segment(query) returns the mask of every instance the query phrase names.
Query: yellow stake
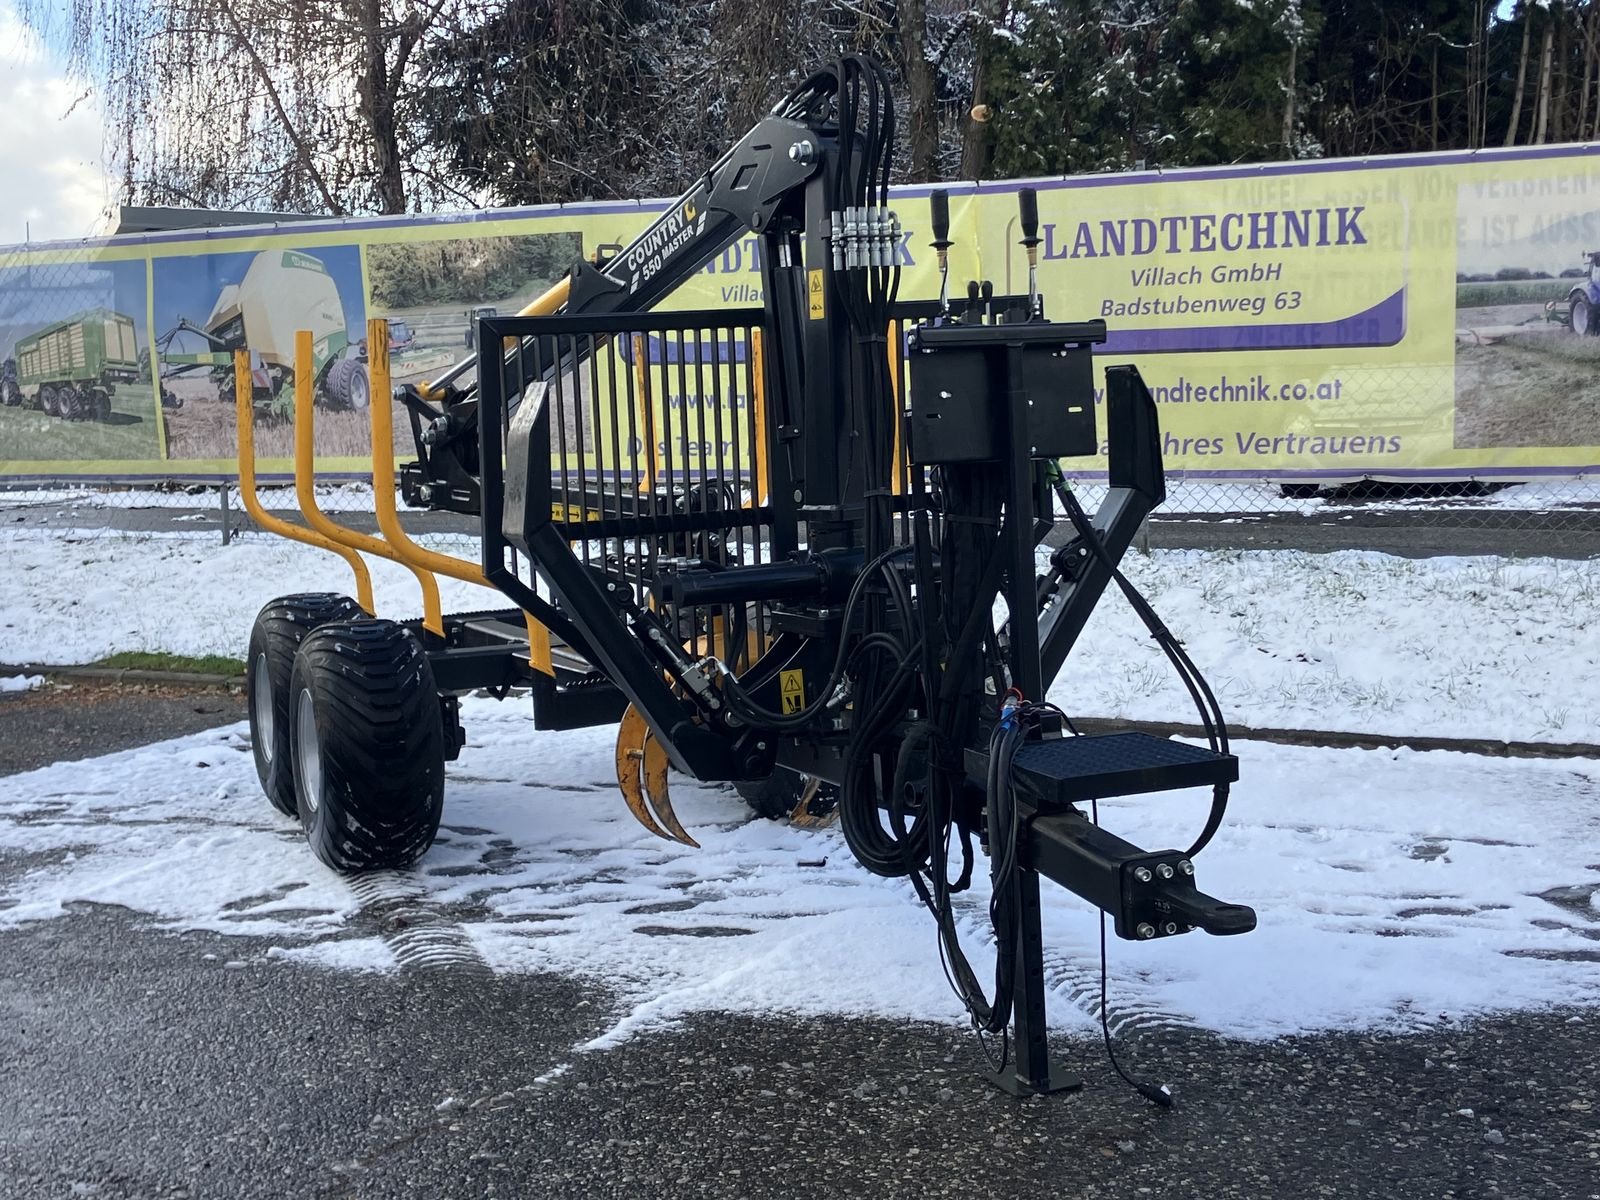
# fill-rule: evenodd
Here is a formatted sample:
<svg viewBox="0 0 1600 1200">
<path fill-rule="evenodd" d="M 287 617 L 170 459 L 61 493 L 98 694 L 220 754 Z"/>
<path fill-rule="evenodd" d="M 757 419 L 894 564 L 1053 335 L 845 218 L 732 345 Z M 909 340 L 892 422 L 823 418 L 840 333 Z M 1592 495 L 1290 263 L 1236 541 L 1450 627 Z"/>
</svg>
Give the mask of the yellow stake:
<svg viewBox="0 0 1600 1200">
<path fill-rule="evenodd" d="M 640 489 L 643 494 L 653 494 L 656 487 L 657 456 L 654 427 L 654 408 L 649 396 L 649 385 L 647 365 L 648 344 L 644 335 L 634 334 L 631 339 L 634 361 L 635 385 L 635 408 L 638 415 L 639 429 L 643 442 L 644 458 L 644 478 Z"/>
<path fill-rule="evenodd" d="M 768 473 L 768 454 L 766 428 L 764 364 L 762 334 L 761 329 L 750 329 L 751 372 L 752 384 L 751 408 L 754 424 L 755 457 L 752 496 L 754 504 L 758 506 L 767 503 L 769 490 Z"/>
<path fill-rule="evenodd" d="M 314 531 L 270 515 L 263 508 L 256 493 L 255 454 L 253 435 L 253 384 L 247 350 L 236 350 L 234 355 L 238 460 L 240 493 L 247 512 L 264 531 L 333 552 L 345 560 L 355 574 L 358 603 L 368 613 L 373 612 L 370 577 L 366 564 L 355 552 Z"/>
<path fill-rule="evenodd" d="M 414 568 L 431 571 L 491 589 L 481 566 L 427 549 L 413 541 L 401 525 L 397 511 L 393 440 L 392 396 L 387 323 L 377 317 L 368 322 L 368 359 L 371 388 L 371 425 L 373 480 L 376 516 L 381 533 L 400 561 Z M 548 675 L 554 675 L 548 630 L 525 612 L 532 667 Z"/>
<path fill-rule="evenodd" d="M 906 492 L 907 472 L 902 437 L 902 427 L 904 420 L 904 410 L 901 396 L 902 374 L 902 328 L 900 322 L 893 321 L 889 323 L 888 356 L 891 378 L 891 392 L 893 404 L 893 436 L 891 492 L 895 495 L 902 495 Z"/>
<path fill-rule="evenodd" d="M 363 551 L 406 566 L 417 579 L 422 595 L 425 628 L 442 637 L 444 632 L 438 583 L 431 573 L 405 562 L 381 539 L 337 524 L 320 511 L 315 494 L 313 348 L 313 334 L 305 329 L 296 332 L 295 355 L 295 477 L 297 498 L 302 516 L 310 527 L 335 542 L 356 551 Z M 360 601 L 368 612 L 375 611 L 368 596 Z"/>
</svg>

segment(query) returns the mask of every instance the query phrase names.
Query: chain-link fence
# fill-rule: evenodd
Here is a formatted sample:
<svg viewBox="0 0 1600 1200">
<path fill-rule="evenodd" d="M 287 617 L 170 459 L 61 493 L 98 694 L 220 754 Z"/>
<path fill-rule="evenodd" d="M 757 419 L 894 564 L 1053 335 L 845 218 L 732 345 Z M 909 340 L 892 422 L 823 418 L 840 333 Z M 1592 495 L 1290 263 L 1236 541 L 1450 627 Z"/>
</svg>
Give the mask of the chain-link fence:
<svg viewBox="0 0 1600 1200">
<path fill-rule="evenodd" d="M 1169 477 L 1167 501 L 1150 521 L 1151 547 L 1367 549 L 1407 554 L 1466 554 L 1600 556 L 1600 475 L 1535 482 L 1400 483 L 1368 481 L 1331 486 L 1243 480 L 1217 481 Z M 251 519 L 236 485 L 177 481 L 106 483 L 63 480 L 0 485 L 0 519 L 7 529 L 88 540 L 112 537 L 186 536 L 216 543 L 266 536 Z M 404 515 L 408 527 L 450 553 L 477 560 L 477 520 L 449 513 L 411 512 Z M 370 484 L 325 482 L 317 487 L 318 506 L 355 529 L 376 531 Z M 275 516 L 299 518 L 293 485 L 268 482 L 259 487 L 260 503 Z M 1073 485 L 1091 511 L 1104 492 L 1104 484 L 1078 479 Z"/>
</svg>

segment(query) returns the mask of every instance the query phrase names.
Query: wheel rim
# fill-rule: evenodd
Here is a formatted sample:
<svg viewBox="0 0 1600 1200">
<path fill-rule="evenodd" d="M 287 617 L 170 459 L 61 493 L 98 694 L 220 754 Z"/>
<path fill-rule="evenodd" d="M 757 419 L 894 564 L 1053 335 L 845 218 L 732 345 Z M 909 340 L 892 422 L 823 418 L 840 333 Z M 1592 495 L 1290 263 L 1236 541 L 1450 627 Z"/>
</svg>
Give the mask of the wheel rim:
<svg viewBox="0 0 1600 1200">
<path fill-rule="evenodd" d="M 256 659 L 251 691 L 252 714 L 254 718 L 257 732 L 257 744 L 261 749 L 264 759 L 269 763 L 273 760 L 275 752 L 275 714 L 272 698 L 271 682 L 268 674 L 266 654 L 262 652 Z"/>
<path fill-rule="evenodd" d="M 299 798 L 313 814 L 320 809 L 323 775 L 315 719 L 314 703 L 309 689 L 302 689 L 297 699 L 294 749 L 299 787 Z"/>
<path fill-rule="evenodd" d="M 1573 306 L 1572 319 L 1575 332 L 1582 335 L 1587 333 L 1590 314 L 1589 306 L 1581 301 Z"/>
<path fill-rule="evenodd" d="M 365 372 L 357 367 L 352 373 L 349 390 L 351 409 L 364 410 L 370 405 L 370 384 Z"/>
</svg>

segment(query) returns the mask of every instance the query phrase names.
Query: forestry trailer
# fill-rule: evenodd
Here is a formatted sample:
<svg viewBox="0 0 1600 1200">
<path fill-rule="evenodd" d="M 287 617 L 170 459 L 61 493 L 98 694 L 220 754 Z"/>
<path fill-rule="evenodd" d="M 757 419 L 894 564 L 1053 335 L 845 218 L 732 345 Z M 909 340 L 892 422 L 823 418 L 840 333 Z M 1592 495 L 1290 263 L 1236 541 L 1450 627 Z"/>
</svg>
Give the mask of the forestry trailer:
<svg viewBox="0 0 1600 1200">
<path fill-rule="evenodd" d="M 418 453 L 399 478 L 408 504 L 477 516 L 482 557 L 474 564 L 435 553 L 408 538 L 396 511 L 390 403 L 371 405 L 378 538 L 340 527 L 318 510 L 311 482 L 311 371 L 298 369 L 296 474 L 305 526 L 272 519 L 255 501 L 247 387 L 238 389 L 242 490 L 258 522 L 343 554 L 357 571 L 357 596 L 286 596 L 263 609 L 250 638 L 248 695 L 256 764 L 270 800 L 302 821 L 316 856 L 338 871 L 407 867 L 428 849 L 440 821 L 446 763 L 464 744 L 458 697 L 474 690 L 529 692 L 538 729 L 618 724 L 618 782 L 629 809 L 656 835 L 693 845 L 668 796 L 668 770 L 738 787 L 760 811 L 814 821 L 834 804 L 845 843 L 867 871 L 905 879 L 930 912 L 940 953 L 976 1027 L 1012 1048 L 995 1080 L 1020 1095 L 1057 1089 L 1046 1040 L 1039 881 L 1044 876 L 1098 906 L 1130 941 L 1250 931 L 1256 914 L 1198 891 L 1195 858 L 1219 827 L 1237 768 L 1214 697 L 1182 649 L 1117 567 L 1164 487 L 1156 406 L 1133 366 L 1106 368 L 1109 491 L 1092 517 L 1061 482 L 1055 460 L 1097 452 L 1091 349 L 1106 338 L 1104 322 L 1048 320 L 1035 280 L 1039 220 L 1033 192 L 1021 192 L 1020 230 L 1030 267 L 1028 294 L 1006 297 L 975 281 L 962 300 L 898 298 L 898 216 L 886 207 L 895 122 L 884 73 L 852 56 L 808 78 L 630 244 L 581 263 L 520 315 L 478 318 L 477 353 L 432 383 L 399 391 Z M 1194 698 L 1208 736 L 1203 747 L 1128 731 L 1084 737 L 1046 694 L 1109 585 L 1124 591 Z M 1184 848 L 1144 850 L 1097 824 L 1096 800 L 1183 788 L 1208 790 L 1210 810 Z M 654 307 L 737 239 L 761 239 L 761 307 L 662 313 Z M 970 884 L 977 849 L 988 855 L 997 968 L 987 989 L 963 953 L 951 897 Z M 423 590 L 421 619 L 377 619 L 360 553 L 376 553 L 410 566 Z M 442 614 L 434 572 L 481 582 L 502 599 L 492 611 Z M 947 196 L 931 193 L 932 242 L 944 277 L 950 244 Z M 367 340 L 376 395 L 390 396 L 386 338 L 376 329 Z M 1059 549 L 1044 544 L 1059 517 L 1069 524 Z"/>
</svg>

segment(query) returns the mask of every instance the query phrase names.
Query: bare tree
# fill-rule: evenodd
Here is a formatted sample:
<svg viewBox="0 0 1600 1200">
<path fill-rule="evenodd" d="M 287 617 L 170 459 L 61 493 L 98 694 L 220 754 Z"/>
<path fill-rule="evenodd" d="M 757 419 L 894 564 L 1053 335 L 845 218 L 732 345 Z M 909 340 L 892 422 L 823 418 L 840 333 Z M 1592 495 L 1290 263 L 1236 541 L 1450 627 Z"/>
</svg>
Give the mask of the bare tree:
<svg viewBox="0 0 1600 1200">
<path fill-rule="evenodd" d="M 1520 0 L 1513 12 L 1490 0 L 1433 10 L 1383 4 L 1347 6 L 1338 22 L 1302 0 L 1253 4 L 1247 20 L 1228 7 L 1166 0 L 299 0 L 17 0 L 26 21 L 66 53 L 107 114 L 107 157 L 122 174 L 127 201 L 343 213 L 671 194 L 747 129 L 811 67 L 848 50 L 869 53 L 890 66 L 901 130 L 894 175 L 913 182 L 1005 171 L 1126 167 L 1157 154 L 1163 164 L 1311 153 L 1357 154 L 1600 136 L 1600 0 Z"/>
<path fill-rule="evenodd" d="M 992 149 L 992 139 L 990 135 L 988 95 L 986 74 L 996 28 L 1003 22 L 1008 6 L 1006 0 L 977 0 L 974 43 L 971 77 L 971 104 L 963 134 L 960 175 L 967 179 L 981 179 L 986 172 Z"/>
<path fill-rule="evenodd" d="M 1285 97 L 1283 118 L 1280 139 L 1285 157 L 1295 157 L 1295 139 L 1300 88 L 1300 48 L 1306 38 L 1307 28 L 1300 0 L 1288 0 L 1273 22 L 1275 30 L 1283 35 L 1288 43 L 1289 53 L 1281 86 Z"/>
<path fill-rule="evenodd" d="M 1589 132 L 1589 79 L 1594 77 L 1595 57 L 1594 29 L 1595 25 L 1595 5 L 1590 5 L 1578 21 L 1578 36 L 1584 58 L 1584 82 L 1578 84 L 1578 113 L 1574 118 L 1573 139 L 1585 139 Z"/>
<path fill-rule="evenodd" d="M 1548 126 L 1549 141 L 1558 142 L 1566 140 L 1570 103 L 1570 69 L 1572 45 L 1571 30 L 1574 12 L 1564 7 L 1560 13 L 1552 71 L 1553 75 Z"/>
<path fill-rule="evenodd" d="M 70 0 L 65 9 L 50 0 L 20 0 L 20 15 L 47 40 L 67 48 L 71 72 L 98 95 L 106 114 L 108 151 L 121 170 L 126 201 L 345 213 L 361 211 L 401 212 L 438 198 L 438 190 L 409 165 L 416 149 L 408 137 L 408 68 L 412 54 L 451 0 Z"/>
<path fill-rule="evenodd" d="M 1545 22 L 1540 60 L 1535 129 L 1532 140 L 1533 144 L 1544 144 L 1549 121 L 1552 93 L 1552 68 L 1556 15 L 1553 11 Z"/>
<path fill-rule="evenodd" d="M 939 144 L 939 129 L 935 69 L 929 57 L 927 3 L 923 0 L 900 0 L 896 7 L 899 28 L 900 66 L 906 89 L 907 103 L 906 125 L 908 132 L 911 178 L 920 181 L 937 179 L 937 160 Z"/>
<path fill-rule="evenodd" d="M 1522 43 L 1513 95 L 1513 103 L 1504 141 L 1505 146 L 1515 146 L 1522 111 L 1529 53 L 1532 21 L 1529 6 L 1525 6 L 1522 14 L 1523 28 Z"/>
<path fill-rule="evenodd" d="M 1471 42 L 1467 45 L 1467 59 L 1465 85 L 1467 105 L 1466 116 L 1466 147 L 1479 148 L 1486 140 L 1487 44 L 1487 23 L 1489 12 L 1487 0 L 1474 0 Z"/>
</svg>

